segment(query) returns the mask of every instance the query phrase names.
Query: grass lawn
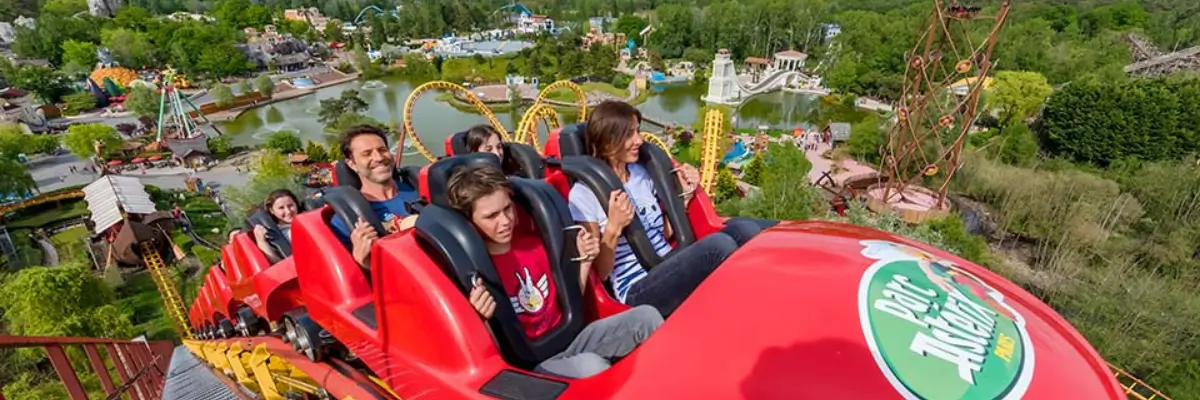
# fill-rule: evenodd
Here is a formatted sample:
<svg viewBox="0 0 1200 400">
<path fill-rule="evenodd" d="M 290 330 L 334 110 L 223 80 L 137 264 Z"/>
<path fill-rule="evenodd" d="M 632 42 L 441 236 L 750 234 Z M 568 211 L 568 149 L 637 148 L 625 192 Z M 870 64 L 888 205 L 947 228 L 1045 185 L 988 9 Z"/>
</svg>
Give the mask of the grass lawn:
<svg viewBox="0 0 1200 400">
<path fill-rule="evenodd" d="M 51 236 L 50 240 L 59 254 L 60 262 L 64 264 L 69 262 L 78 261 L 86 263 L 90 263 L 90 257 L 83 241 L 85 237 L 89 235 L 87 228 L 83 226 L 78 226 L 60 232 Z"/>
<path fill-rule="evenodd" d="M 585 93 L 589 95 L 597 92 L 607 94 L 623 100 L 630 94 L 626 88 L 618 88 L 608 83 L 600 82 L 586 82 L 580 85 Z M 570 89 L 562 88 L 553 92 L 548 96 L 551 100 L 567 102 L 573 102 L 577 101 L 576 95 Z"/>
</svg>

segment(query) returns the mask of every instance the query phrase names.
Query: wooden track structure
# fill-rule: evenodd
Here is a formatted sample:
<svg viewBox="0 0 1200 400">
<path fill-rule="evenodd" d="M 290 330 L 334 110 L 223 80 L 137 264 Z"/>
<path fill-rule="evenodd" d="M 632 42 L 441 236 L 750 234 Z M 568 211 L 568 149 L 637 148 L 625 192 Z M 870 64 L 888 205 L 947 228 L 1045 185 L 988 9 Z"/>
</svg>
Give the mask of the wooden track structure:
<svg viewBox="0 0 1200 400">
<path fill-rule="evenodd" d="M 1133 58 L 1135 62 L 1124 67 L 1124 71 L 1129 74 L 1151 77 L 1157 77 L 1169 75 L 1181 71 L 1195 71 L 1200 72 L 1200 46 L 1196 46 L 1169 53 L 1164 52 L 1152 43 L 1137 34 L 1130 34 L 1125 37 L 1130 45 Z"/>
</svg>

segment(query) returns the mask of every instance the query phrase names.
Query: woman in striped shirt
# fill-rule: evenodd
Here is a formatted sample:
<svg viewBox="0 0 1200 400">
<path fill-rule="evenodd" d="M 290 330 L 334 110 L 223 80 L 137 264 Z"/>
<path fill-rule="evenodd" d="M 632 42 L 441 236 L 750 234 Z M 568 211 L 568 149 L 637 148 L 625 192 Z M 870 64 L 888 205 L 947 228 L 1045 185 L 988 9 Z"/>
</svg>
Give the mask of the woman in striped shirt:
<svg viewBox="0 0 1200 400">
<path fill-rule="evenodd" d="M 601 238 L 601 251 L 593 263 L 593 268 L 608 281 L 617 300 L 632 306 L 653 305 L 665 316 L 671 314 L 731 253 L 773 221 L 730 220 L 723 231 L 710 235 L 672 255 L 650 270 L 643 268 L 621 231 L 638 217 L 658 255 L 665 256 L 673 249 L 668 241 L 673 232 L 655 196 L 657 190 L 646 169 L 637 163 L 642 139 L 638 132 L 641 116 L 637 109 L 623 102 L 607 101 L 598 105 L 589 117 L 586 132 L 585 148 L 588 155 L 604 161 L 612 168 L 625 187 L 608 194 L 607 215 L 592 190 L 580 183 L 575 183 L 569 194 L 569 204 L 573 219 L 586 227 L 593 236 Z M 699 179 L 699 172 L 693 167 L 683 164 L 678 179 L 685 193 L 684 202 L 689 202 Z"/>
</svg>

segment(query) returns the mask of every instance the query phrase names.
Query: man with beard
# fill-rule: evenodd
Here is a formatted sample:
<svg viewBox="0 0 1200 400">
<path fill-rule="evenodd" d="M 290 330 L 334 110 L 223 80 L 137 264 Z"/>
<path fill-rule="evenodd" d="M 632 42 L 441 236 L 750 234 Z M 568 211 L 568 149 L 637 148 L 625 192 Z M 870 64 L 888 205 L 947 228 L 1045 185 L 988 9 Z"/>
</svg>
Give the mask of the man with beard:
<svg viewBox="0 0 1200 400">
<path fill-rule="evenodd" d="M 341 142 L 341 151 L 349 168 L 356 172 L 362 183 L 360 190 L 389 233 L 411 228 L 417 216 L 408 214 L 404 204 L 418 200 L 418 191 L 409 185 L 394 178 L 394 162 L 384 131 L 376 127 L 367 125 L 360 125 L 351 128 L 344 133 Z M 334 218 L 331 225 L 335 233 L 343 243 L 352 249 L 352 254 L 357 262 L 365 269 L 369 264 L 369 254 L 372 242 L 378 238 L 378 233 L 361 217 L 351 229 L 340 218 Z"/>
</svg>

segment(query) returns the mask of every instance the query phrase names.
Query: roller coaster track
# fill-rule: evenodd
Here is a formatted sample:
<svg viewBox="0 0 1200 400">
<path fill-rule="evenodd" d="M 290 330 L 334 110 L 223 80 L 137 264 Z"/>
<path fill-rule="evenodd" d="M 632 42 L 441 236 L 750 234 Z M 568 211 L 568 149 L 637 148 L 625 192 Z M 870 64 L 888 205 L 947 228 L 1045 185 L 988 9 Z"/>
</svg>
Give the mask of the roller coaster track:
<svg viewBox="0 0 1200 400">
<path fill-rule="evenodd" d="M 723 133 L 723 115 L 719 110 L 711 109 L 705 115 L 703 136 L 704 134 L 701 162 L 701 187 L 707 192 L 711 193 L 716 179 L 716 169 L 720 145 Z"/>
<path fill-rule="evenodd" d="M 551 131 L 560 127 L 559 116 L 551 105 L 544 103 L 536 103 L 523 115 L 517 128 L 513 133 L 512 138 L 514 142 L 527 144 L 531 146 L 539 153 L 543 152 L 540 139 L 538 133 L 539 121 L 545 121 Z"/>
<path fill-rule="evenodd" d="M 169 316 L 181 338 L 186 339 L 192 339 L 192 333 L 187 316 L 186 309 L 172 278 L 167 273 L 165 263 L 151 241 L 145 241 L 139 244 L 142 257 L 149 273 L 157 286 L 163 302 L 164 310 Z"/>
<path fill-rule="evenodd" d="M 410 135 L 413 145 L 421 155 L 431 162 L 438 159 L 421 141 L 413 125 L 413 109 L 419 97 L 427 91 L 436 90 L 447 90 L 453 92 L 476 108 L 500 134 L 503 141 L 511 141 L 510 135 L 491 110 L 473 93 L 468 89 L 460 85 L 444 81 L 431 81 L 415 88 L 406 99 L 403 112 L 403 128 L 400 133 L 400 137 L 397 143 L 398 148 L 403 148 L 405 137 Z M 399 158 L 395 161 L 399 163 Z"/>
<path fill-rule="evenodd" d="M 83 198 L 84 194 L 82 190 L 71 190 L 51 193 L 20 201 L 0 206 L 0 216 L 25 208 L 47 203 L 59 201 L 68 199 Z"/>
<path fill-rule="evenodd" d="M 566 88 L 573 92 L 577 98 L 578 110 L 578 121 L 582 122 L 586 121 L 587 108 L 588 106 L 585 92 L 580 86 L 568 80 L 561 80 L 552 83 L 539 92 L 538 96 L 535 101 L 535 106 L 548 100 L 549 95 L 561 88 Z"/>
<path fill-rule="evenodd" d="M 295 398 L 289 395 L 302 393 L 321 398 L 353 399 L 360 400 L 399 398 L 374 377 L 368 377 L 344 362 L 335 360 L 325 363 L 315 363 L 293 350 L 292 346 L 275 337 L 261 336 L 257 337 L 205 341 L 185 340 L 184 345 L 212 369 L 231 378 L 242 387 L 259 394 L 258 398 L 265 400 L 281 400 Z"/>
</svg>

